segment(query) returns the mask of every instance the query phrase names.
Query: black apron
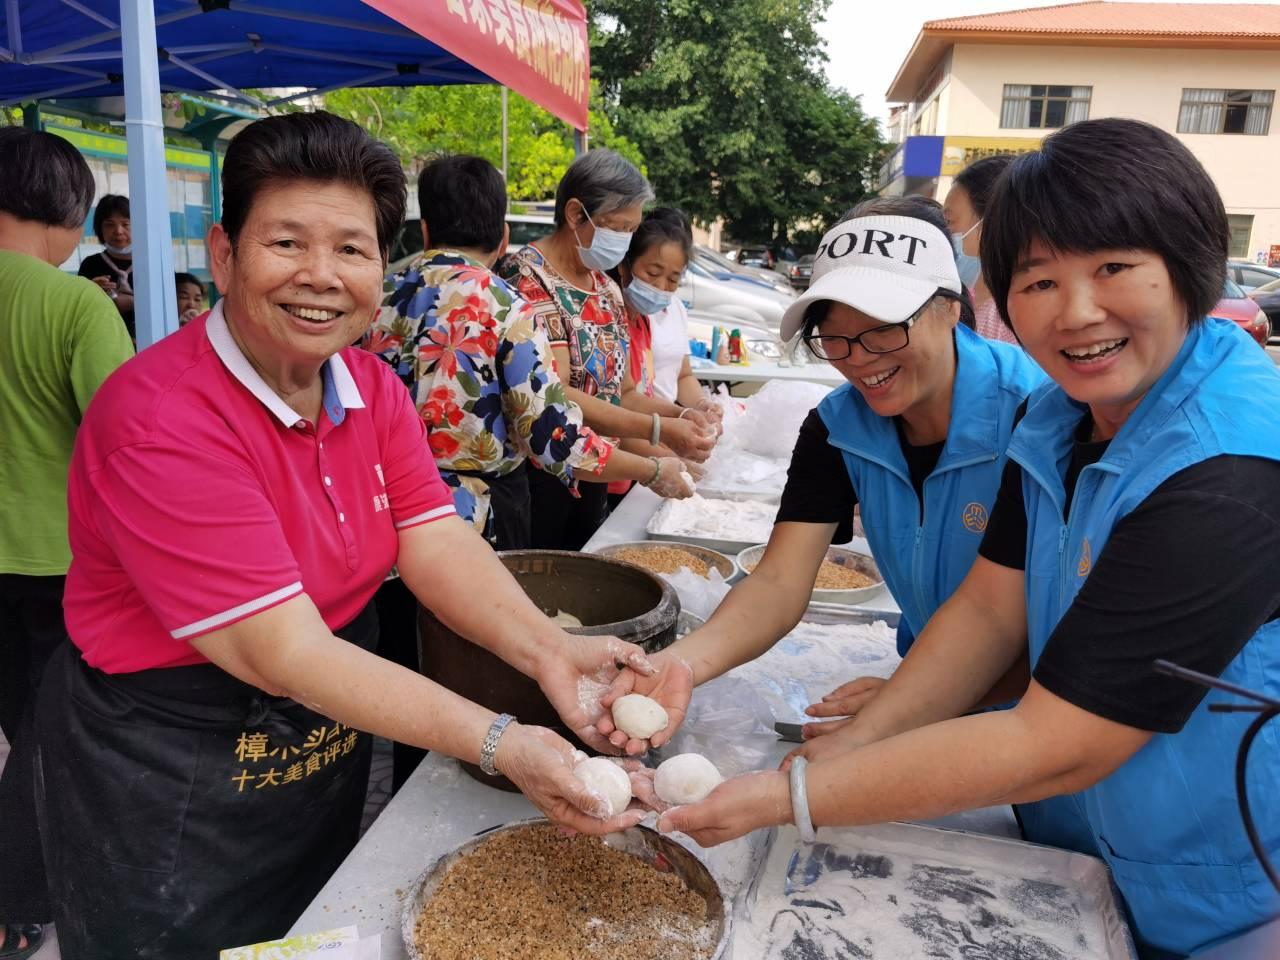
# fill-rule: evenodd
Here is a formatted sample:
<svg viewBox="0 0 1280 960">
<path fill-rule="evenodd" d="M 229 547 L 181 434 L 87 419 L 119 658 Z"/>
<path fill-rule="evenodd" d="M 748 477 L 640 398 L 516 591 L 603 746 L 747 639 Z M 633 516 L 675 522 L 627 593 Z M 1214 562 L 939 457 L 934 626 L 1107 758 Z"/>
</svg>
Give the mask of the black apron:
<svg viewBox="0 0 1280 960">
<path fill-rule="evenodd" d="M 280 938 L 295 921 L 357 842 L 369 773 L 371 738 L 289 700 L 268 695 L 212 665 L 166 668 L 112 676 L 85 665 L 77 650 L 67 644 L 48 667 L 37 710 L 37 795 L 60 949 L 65 960 L 211 960 L 221 948 Z M 375 648 L 379 626 L 372 602 L 336 635 L 367 650 Z"/>
</svg>

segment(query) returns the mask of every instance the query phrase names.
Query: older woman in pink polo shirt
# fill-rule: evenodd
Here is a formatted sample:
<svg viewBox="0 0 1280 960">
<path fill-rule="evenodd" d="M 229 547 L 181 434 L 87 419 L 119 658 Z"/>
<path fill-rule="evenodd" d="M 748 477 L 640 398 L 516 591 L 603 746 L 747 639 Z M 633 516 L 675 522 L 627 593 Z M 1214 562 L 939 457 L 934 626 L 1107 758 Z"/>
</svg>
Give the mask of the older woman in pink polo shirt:
<svg viewBox="0 0 1280 960">
<path fill-rule="evenodd" d="M 386 255 L 404 214 L 405 180 L 395 156 L 353 124 L 324 113 L 271 117 L 247 127 L 230 145 L 223 170 L 224 217 L 209 233 L 213 276 L 225 295 L 212 312 L 139 355 L 108 380 L 85 415 L 70 471 L 69 532 L 73 553 L 64 606 L 72 643 L 50 668 L 37 719 L 51 889 L 64 958 L 208 958 L 217 948 L 282 935 L 356 840 L 367 778 L 370 732 L 462 758 L 507 775 L 548 816 L 579 831 L 602 833 L 636 823 L 638 812 L 606 819 L 602 800 L 572 775 L 572 748 L 551 731 L 515 724 L 369 652 L 377 633 L 370 600 L 393 563 L 414 594 L 448 624 L 537 680 L 570 728 L 601 749 L 610 748 L 577 693 L 581 677 L 630 670 L 681 719 L 689 688 L 656 673 L 636 646 L 565 635 L 530 602 L 481 538 L 457 519 L 407 391 L 379 358 L 351 349 L 380 302 Z"/>
</svg>

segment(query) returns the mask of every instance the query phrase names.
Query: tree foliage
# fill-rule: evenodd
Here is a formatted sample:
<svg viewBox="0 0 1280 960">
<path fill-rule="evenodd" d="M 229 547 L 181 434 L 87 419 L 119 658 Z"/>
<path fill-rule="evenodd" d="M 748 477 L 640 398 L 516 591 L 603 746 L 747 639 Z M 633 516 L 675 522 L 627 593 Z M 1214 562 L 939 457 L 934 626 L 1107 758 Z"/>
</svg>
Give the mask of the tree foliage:
<svg viewBox="0 0 1280 960">
<path fill-rule="evenodd" d="M 326 94 L 325 108 L 356 122 L 395 149 L 407 167 L 414 172 L 434 156 L 465 153 L 482 157 L 501 167 L 501 90 L 495 85 L 452 85 L 429 87 L 344 89 Z M 552 197 L 562 175 L 574 158 L 572 130 L 562 121 L 512 91 L 508 98 L 508 196 L 514 199 L 543 199 Z M 589 120 L 590 144 L 611 147 L 644 168 L 644 159 L 634 143 L 615 133 L 611 119 L 599 109 L 598 93 L 593 99 Z"/>
<path fill-rule="evenodd" d="M 641 146 L 659 199 L 679 204 L 704 223 L 723 216 L 731 233 L 744 240 L 784 242 L 811 237 L 863 196 L 884 149 L 876 121 L 864 114 L 856 97 L 829 87 L 819 68 L 825 59 L 817 29 L 830 0 L 592 0 L 592 72 L 601 84 L 607 109 L 619 132 Z"/>
</svg>

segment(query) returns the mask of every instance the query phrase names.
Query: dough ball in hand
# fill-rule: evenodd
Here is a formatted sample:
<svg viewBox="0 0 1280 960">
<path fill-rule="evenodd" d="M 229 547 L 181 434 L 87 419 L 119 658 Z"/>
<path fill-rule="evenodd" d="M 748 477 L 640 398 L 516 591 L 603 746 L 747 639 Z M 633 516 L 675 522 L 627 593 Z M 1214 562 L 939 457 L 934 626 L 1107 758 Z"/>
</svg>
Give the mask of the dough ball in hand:
<svg viewBox="0 0 1280 960">
<path fill-rule="evenodd" d="M 628 694 L 617 699 L 612 706 L 612 717 L 615 727 L 634 739 L 641 740 L 648 739 L 665 728 L 669 721 L 667 712 L 657 701 L 640 694 Z"/>
<path fill-rule="evenodd" d="M 659 799 L 669 804 L 680 805 L 700 802 L 722 782 L 723 778 L 713 763 L 701 754 L 688 753 L 669 758 L 658 767 L 654 777 L 655 790 Z"/>
<path fill-rule="evenodd" d="M 631 781 L 627 773 L 617 764 L 605 757 L 594 757 L 582 761 L 575 766 L 574 775 L 591 789 L 605 799 L 608 806 L 606 817 L 612 817 L 626 810 L 632 797 Z"/>
</svg>

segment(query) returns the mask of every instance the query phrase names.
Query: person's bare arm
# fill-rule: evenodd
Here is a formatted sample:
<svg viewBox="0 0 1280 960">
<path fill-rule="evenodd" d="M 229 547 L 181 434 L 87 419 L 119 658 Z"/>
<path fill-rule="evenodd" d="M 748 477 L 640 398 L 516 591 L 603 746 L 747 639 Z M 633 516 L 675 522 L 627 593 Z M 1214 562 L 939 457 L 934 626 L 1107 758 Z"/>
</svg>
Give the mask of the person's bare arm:
<svg viewBox="0 0 1280 960">
<path fill-rule="evenodd" d="M 679 640 L 663 652 L 686 661 L 692 669 L 695 685 L 703 683 L 763 654 L 796 626 L 808 605 L 818 570 L 825 556 L 836 528 L 835 524 L 784 522 L 776 525 L 761 561 L 755 570 L 733 587 L 705 626 Z"/>
<path fill-rule="evenodd" d="M 810 815 L 815 826 L 871 824 L 895 820 L 929 819 L 983 806 L 1028 802 L 1087 788 L 1110 774 L 1145 745 L 1153 734 L 1096 716 L 1052 694 L 1033 681 L 1021 703 L 1013 710 L 973 715 L 921 727 L 811 765 L 805 772 Z M 658 828 L 687 832 L 703 845 L 720 843 L 761 827 L 793 822 L 787 773 L 753 773 L 725 782 L 703 802 L 663 813 Z"/>
</svg>

